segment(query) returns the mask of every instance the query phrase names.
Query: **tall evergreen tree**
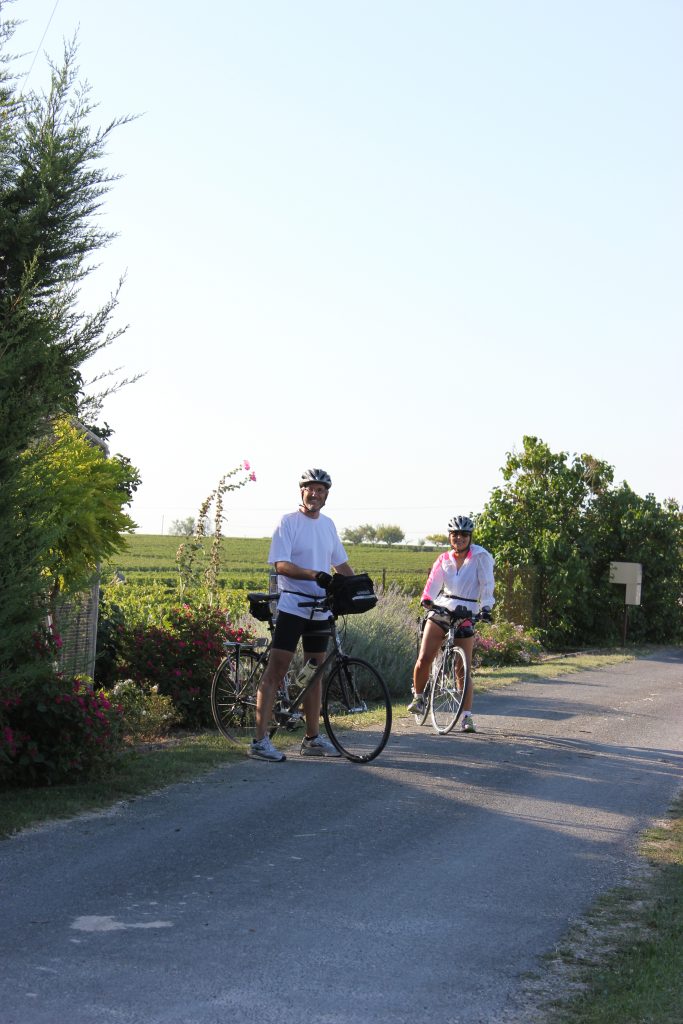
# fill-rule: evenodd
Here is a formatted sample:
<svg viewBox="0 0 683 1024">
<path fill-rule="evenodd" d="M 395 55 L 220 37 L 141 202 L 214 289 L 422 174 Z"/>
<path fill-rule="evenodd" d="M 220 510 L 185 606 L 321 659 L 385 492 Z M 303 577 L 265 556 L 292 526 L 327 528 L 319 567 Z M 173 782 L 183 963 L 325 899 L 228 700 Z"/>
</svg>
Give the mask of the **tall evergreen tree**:
<svg viewBox="0 0 683 1024">
<path fill-rule="evenodd" d="M 22 453 L 48 433 L 54 416 L 77 413 L 83 390 L 82 366 L 85 360 L 113 341 L 120 331 L 109 332 L 109 324 L 117 302 L 117 290 L 103 307 L 88 315 L 79 309 L 79 286 L 93 267 L 88 261 L 112 236 L 96 227 L 93 218 L 114 178 L 100 166 L 109 135 L 125 118 L 121 118 L 98 130 L 90 126 L 92 111 L 88 87 L 78 84 L 75 44 L 67 45 L 61 66 L 50 65 L 50 88 L 43 94 L 20 94 L 12 75 L 12 56 L 9 52 L 14 24 L 4 18 L 5 4 L 0 0 L 0 678 L 30 679 L 33 669 L 28 658 L 44 615 L 41 554 L 55 539 L 45 535 L 46 524 L 27 514 L 33 503 L 25 481 L 21 482 Z"/>
</svg>

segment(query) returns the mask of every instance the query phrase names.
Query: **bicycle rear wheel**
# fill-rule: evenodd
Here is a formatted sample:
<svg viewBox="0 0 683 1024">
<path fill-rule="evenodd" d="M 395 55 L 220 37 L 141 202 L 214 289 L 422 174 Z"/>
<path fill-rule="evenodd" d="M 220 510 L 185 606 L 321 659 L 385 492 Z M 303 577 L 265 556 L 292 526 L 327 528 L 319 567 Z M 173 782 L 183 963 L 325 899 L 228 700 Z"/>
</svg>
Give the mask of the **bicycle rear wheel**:
<svg viewBox="0 0 683 1024">
<path fill-rule="evenodd" d="M 323 718 L 327 732 L 334 746 L 345 756 L 354 762 L 365 763 L 377 757 L 386 744 L 391 730 L 392 712 L 390 696 L 384 680 L 374 668 L 363 660 L 354 658 L 345 658 L 333 668 L 324 685 L 323 708 Z"/>
<path fill-rule="evenodd" d="M 242 744 L 254 737 L 256 714 L 256 692 L 265 667 L 265 660 L 261 661 L 258 655 L 250 649 L 239 650 L 239 681 L 236 677 L 236 654 L 232 648 L 220 664 L 214 675 L 211 690 L 211 708 L 214 720 L 219 731 L 231 742 Z"/>
<path fill-rule="evenodd" d="M 471 683 L 468 677 L 467 659 L 461 647 L 455 646 L 444 653 L 443 661 L 433 682 L 430 704 L 431 718 L 434 729 L 441 735 L 446 735 L 453 729 L 461 715 L 466 697 Z"/>
</svg>

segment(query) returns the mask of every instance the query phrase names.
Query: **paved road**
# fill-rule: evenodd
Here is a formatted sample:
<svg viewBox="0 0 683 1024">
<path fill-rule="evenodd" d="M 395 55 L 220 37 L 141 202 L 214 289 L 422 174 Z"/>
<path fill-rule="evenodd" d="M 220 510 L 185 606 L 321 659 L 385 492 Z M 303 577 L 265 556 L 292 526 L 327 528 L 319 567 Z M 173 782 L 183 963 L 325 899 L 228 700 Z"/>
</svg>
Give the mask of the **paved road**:
<svg viewBox="0 0 683 1024">
<path fill-rule="evenodd" d="M 281 766 L 246 761 L 101 814 L 28 832 L 0 844 L 1 938 L 0 1023 L 9 1024 L 476 1024 L 516 1020 L 521 979 L 600 892 L 620 881 L 633 862 L 636 833 L 664 812 L 683 782 L 681 703 L 683 655 L 680 649 L 614 668 L 521 685 L 478 699 L 478 735 L 439 738 L 398 715 L 390 744 L 374 766 L 291 757 Z"/>
</svg>

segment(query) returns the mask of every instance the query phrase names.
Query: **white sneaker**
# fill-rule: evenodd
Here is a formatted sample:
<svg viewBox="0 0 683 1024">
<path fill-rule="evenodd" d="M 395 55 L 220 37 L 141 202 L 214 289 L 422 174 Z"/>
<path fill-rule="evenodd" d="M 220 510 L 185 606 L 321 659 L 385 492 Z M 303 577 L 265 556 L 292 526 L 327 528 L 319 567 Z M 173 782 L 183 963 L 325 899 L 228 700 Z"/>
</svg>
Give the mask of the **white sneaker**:
<svg viewBox="0 0 683 1024">
<path fill-rule="evenodd" d="M 341 757 L 340 753 L 328 739 L 319 735 L 311 739 L 304 738 L 301 745 L 300 753 L 305 756 L 320 756 Z"/>
<path fill-rule="evenodd" d="M 248 755 L 253 758 L 277 762 L 286 760 L 286 755 L 276 749 L 268 736 L 260 740 L 253 739 L 248 749 Z"/>
<path fill-rule="evenodd" d="M 411 702 L 406 709 L 408 713 L 419 715 L 423 714 L 425 709 L 424 695 L 422 694 L 414 694 Z"/>
</svg>

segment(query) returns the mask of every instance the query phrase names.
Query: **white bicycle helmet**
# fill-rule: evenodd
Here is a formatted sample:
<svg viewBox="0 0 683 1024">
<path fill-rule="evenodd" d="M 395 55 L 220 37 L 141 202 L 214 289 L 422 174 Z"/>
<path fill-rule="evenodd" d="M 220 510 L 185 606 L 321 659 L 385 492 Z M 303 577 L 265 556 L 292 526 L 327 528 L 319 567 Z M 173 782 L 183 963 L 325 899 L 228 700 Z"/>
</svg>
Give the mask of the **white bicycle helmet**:
<svg viewBox="0 0 683 1024">
<path fill-rule="evenodd" d="M 472 533 L 474 529 L 474 523 L 469 517 L 462 515 L 456 515 L 448 523 L 448 532 L 458 531 Z"/>
<path fill-rule="evenodd" d="M 331 478 L 327 472 L 320 468 L 306 469 L 302 474 L 299 483 L 299 487 L 302 488 L 311 483 L 319 483 L 323 485 L 329 490 L 332 484 Z"/>
</svg>

